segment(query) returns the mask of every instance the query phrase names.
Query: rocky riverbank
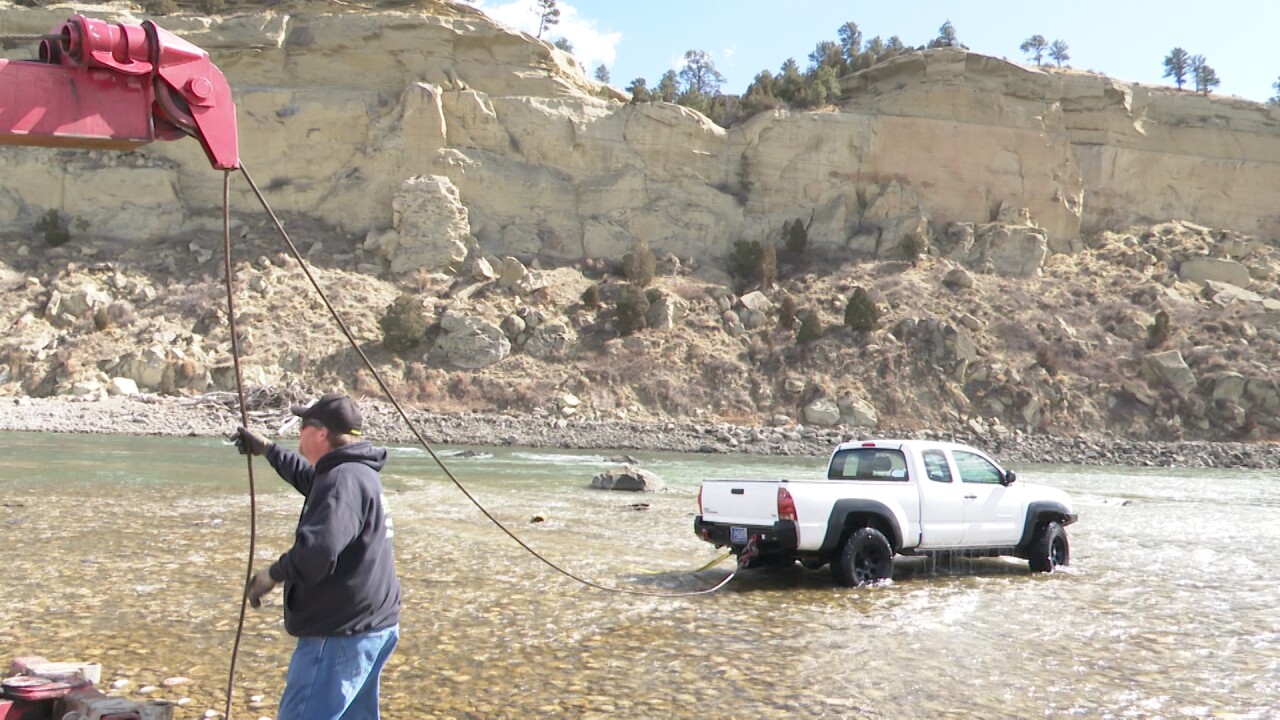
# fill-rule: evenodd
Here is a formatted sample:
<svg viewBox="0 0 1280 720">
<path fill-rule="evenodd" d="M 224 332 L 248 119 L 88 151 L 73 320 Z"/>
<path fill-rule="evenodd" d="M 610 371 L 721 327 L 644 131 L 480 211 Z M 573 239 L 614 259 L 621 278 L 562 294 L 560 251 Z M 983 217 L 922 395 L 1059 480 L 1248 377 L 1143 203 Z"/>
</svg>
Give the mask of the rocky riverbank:
<svg viewBox="0 0 1280 720">
<path fill-rule="evenodd" d="M 1280 469 L 1280 452 L 1270 443 L 1149 442 L 1040 436 L 997 427 L 960 434 L 927 431 L 859 433 L 842 428 L 740 426 L 722 423 L 608 422 L 569 418 L 463 413 L 441 414 L 406 408 L 421 437 L 428 443 L 459 446 L 510 446 L 627 451 L 655 451 L 805 456 L 822 457 L 838 442 L 856 438 L 907 436 L 951 440 L 984 448 L 1005 462 L 1217 468 Z M 218 393 L 192 398 L 149 395 L 118 396 L 96 401 L 77 401 L 53 398 L 8 397 L 0 401 L 0 430 L 14 431 L 216 437 L 230 435 L 241 422 L 234 394 Z M 248 399 L 250 424 L 276 437 L 296 436 L 297 427 L 287 409 L 290 399 L 282 394 L 262 394 Z M 378 443 L 415 444 L 419 440 L 391 404 L 363 399 L 368 436 Z"/>
</svg>

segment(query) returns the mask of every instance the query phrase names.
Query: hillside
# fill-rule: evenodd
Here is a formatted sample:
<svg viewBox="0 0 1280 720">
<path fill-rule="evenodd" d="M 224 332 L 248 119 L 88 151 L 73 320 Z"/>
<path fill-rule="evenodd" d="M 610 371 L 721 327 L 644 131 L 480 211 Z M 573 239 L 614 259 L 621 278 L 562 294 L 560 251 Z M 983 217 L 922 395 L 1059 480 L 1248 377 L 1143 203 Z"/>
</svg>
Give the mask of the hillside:
<svg viewBox="0 0 1280 720">
<path fill-rule="evenodd" d="M 1280 340 L 1280 269 L 1267 194 L 1280 138 L 1262 106 L 1166 95 L 1103 78 L 1031 70 L 956 50 L 914 53 L 846 78 L 843 104 L 818 113 L 768 113 L 728 132 L 682 107 L 620 102 L 548 45 L 494 25 L 467 7 L 431 4 L 358 14 L 319 14 L 309 6 L 205 19 L 173 15 L 164 25 L 212 51 L 237 91 L 245 162 L 268 168 L 260 179 L 341 315 L 402 399 L 439 412 L 474 410 L 575 420 L 700 420 L 752 425 L 848 426 L 860 432 L 1029 433 L 1054 436 L 1271 441 L 1280 427 L 1280 395 L 1272 378 Z M 0 281 L 6 292 L 0 311 L 0 391 L 10 395 L 95 397 L 124 390 L 194 395 L 231 388 L 230 341 L 221 277 L 219 183 L 192 142 L 155 144 L 128 156 L 0 147 Z M 233 195 L 236 304 L 247 383 L 301 393 L 336 388 L 375 395 L 376 387 L 242 186 Z M 646 329 L 619 333 L 622 258 L 643 241 L 657 254 Z M 420 343 L 404 350 L 387 349 L 379 322 L 402 294 L 421 317 Z M 779 248 L 777 282 L 766 284 L 728 274 L 742 242 Z M 845 305 L 858 286 L 868 291 L 881 315 L 870 333 L 843 328 Z M 821 338 L 801 343 L 782 315 L 786 298 L 822 320 Z M 799 218 L 806 229 L 803 245 L 789 253 L 783 228 Z M 18 23 L 45 28 L 64 11 L 47 6 Z M 1168 317 L 1168 337 L 1150 336 L 1159 314 Z M 590 286 L 603 298 L 598 308 L 582 302 Z M 907 238 L 925 250 L 913 263 Z"/>
</svg>

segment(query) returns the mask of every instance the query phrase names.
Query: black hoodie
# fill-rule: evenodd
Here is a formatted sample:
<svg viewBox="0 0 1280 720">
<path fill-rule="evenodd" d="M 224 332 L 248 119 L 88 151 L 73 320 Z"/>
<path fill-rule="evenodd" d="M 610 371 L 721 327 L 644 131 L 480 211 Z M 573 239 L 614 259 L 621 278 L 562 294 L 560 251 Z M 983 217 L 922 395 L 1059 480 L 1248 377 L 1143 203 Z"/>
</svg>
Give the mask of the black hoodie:
<svg viewBox="0 0 1280 720">
<path fill-rule="evenodd" d="M 285 629 L 294 637 L 313 637 L 356 634 L 388 628 L 399 623 L 400 587 L 395 571 L 391 535 L 391 523 L 384 507 L 379 473 L 386 461 L 387 451 L 362 441 L 330 451 L 313 467 L 300 455 L 275 443 L 265 455 L 277 472 L 306 498 L 298 523 L 293 547 L 272 564 L 268 572 L 273 581 L 284 583 Z"/>
</svg>

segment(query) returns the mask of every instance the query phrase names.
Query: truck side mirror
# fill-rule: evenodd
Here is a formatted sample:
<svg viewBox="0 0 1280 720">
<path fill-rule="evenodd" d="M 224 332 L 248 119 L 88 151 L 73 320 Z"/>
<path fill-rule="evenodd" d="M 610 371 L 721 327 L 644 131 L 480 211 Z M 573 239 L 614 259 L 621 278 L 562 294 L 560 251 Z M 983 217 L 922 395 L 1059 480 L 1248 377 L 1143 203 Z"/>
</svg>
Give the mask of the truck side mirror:
<svg viewBox="0 0 1280 720">
<path fill-rule="evenodd" d="M 1001 481 L 1001 485 L 1007 486 L 1011 485 L 1016 479 L 1016 473 L 1010 469 L 1009 471 L 1005 471 L 1005 473 Z"/>
</svg>

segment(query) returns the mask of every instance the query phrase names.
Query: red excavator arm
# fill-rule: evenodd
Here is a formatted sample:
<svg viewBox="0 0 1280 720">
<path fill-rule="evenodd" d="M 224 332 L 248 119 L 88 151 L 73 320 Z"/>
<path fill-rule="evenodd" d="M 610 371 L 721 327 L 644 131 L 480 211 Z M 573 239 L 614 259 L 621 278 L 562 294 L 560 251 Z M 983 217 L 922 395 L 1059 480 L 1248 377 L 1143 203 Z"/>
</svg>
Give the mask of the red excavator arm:
<svg viewBox="0 0 1280 720">
<path fill-rule="evenodd" d="M 235 108 L 227 81 L 203 50 L 145 20 L 140 26 L 106 22 L 76 15 L 52 30 L 40 45 L 38 61 L 0 60 L 0 144 L 69 148 L 130 150 L 158 139 L 168 140 L 191 136 L 199 140 L 214 168 L 227 170 L 239 168 Z"/>
</svg>

